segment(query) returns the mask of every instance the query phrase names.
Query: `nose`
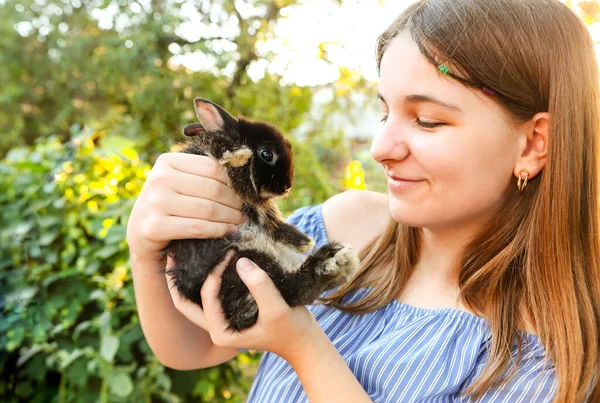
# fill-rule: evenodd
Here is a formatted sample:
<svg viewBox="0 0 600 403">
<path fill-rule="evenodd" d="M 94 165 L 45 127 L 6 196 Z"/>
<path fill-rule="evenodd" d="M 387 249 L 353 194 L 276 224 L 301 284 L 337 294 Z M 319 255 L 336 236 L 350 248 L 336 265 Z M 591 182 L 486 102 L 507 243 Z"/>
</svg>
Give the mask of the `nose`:
<svg viewBox="0 0 600 403">
<path fill-rule="evenodd" d="M 371 147 L 370 152 L 374 160 L 380 163 L 382 163 L 387 160 L 404 160 L 410 153 L 409 148 L 404 135 L 403 130 L 399 125 L 395 125 L 393 120 L 389 119 L 384 123 L 379 132 L 374 136 Z"/>
<path fill-rule="evenodd" d="M 288 182 L 283 185 L 284 194 L 290 193 L 289 192 L 291 188 L 292 184 L 291 182 Z"/>
</svg>

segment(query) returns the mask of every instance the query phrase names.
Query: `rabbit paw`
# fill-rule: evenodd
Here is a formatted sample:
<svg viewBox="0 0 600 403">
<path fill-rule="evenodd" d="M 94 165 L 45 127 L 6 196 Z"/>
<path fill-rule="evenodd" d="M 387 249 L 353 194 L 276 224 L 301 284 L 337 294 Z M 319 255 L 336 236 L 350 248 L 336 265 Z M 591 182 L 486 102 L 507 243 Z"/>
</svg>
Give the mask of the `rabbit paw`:
<svg viewBox="0 0 600 403">
<path fill-rule="evenodd" d="M 318 274 L 323 275 L 327 277 L 331 277 L 333 282 L 338 283 L 343 283 L 355 273 L 359 266 L 359 259 L 355 250 L 349 246 L 340 246 L 335 247 L 335 254 L 324 262 L 318 269 Z"/>
<path fill-rule="evenodd" d="M 298 246 L 297 249 L 299 252 L 304 253 L 311 251 L 314 248 L 315 244 L 314 240 L 310 239 L 305 243 L 303 243 Z"/>
</svg>

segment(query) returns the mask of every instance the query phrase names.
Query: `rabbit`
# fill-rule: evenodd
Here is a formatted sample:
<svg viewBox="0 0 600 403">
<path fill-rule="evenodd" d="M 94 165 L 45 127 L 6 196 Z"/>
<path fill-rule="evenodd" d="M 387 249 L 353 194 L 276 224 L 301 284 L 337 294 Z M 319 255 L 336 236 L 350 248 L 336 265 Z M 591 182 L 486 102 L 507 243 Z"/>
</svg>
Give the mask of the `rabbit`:
<svg viewBox="0 0 600 403">
<path fill-rule="evenodd" d="M 238 331 L 251 327 L 258 319 L 258 306 L 235 270 L 236 261 L 243 257 L 249 258 L 268 274 L 290 307 L 312 304 L 322 293 L 346 282 L 358 270 L 359 262 L 357 252 L 350 246 L 331 241 L 307 256 L 314 247 L 314 241 L 294 226 L 285 222 L 274 200 L 288 193 L 292 185 L 293 175 L 292 145 L 273 125 L 240 116 L 236 119 L 220 106 L 203 98 L 195 98 L 194 104 L 199 123 L 187 125 L 182 132 L 189 139 L 174 146 L 174 151 L 214 157 L 226 170 L 230 184 L 242 201 L 242 210 L 249 219 L 239 226 L 236 234 L 217 239 L 197 239 L 173 240 L 163 251 L 163 257 L 170 255 L 176 264 L 168 271 L 180 295 L 202 307 L 200 289 L 211 270 L 222 261 L 229 250 L 235 251 L 223 274 L 219 297 L 229 330 Z"/>
</svg>

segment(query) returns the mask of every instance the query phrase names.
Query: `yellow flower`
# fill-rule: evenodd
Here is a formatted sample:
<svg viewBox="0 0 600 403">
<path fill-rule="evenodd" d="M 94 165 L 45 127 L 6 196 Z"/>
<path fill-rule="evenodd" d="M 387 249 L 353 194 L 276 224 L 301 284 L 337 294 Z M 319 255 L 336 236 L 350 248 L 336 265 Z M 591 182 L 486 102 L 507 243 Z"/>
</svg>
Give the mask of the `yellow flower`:
<svg viewBox="0 0 600 403">
<path fill-rule="evenodd" d="M 92 200 L 90 200 L 89 202 L 88 200 L 87 206 L 90 211 L 96 213 L 94 212 L 98 212 L 98 205 L 96 201 Z"/>
</svg>

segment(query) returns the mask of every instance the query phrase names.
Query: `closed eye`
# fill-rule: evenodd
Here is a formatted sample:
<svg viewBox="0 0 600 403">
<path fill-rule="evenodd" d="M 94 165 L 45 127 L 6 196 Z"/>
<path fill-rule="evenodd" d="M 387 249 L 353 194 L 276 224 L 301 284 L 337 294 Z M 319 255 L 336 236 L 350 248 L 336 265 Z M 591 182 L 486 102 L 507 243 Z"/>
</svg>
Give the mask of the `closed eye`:
<svg viewBox="0 0 600 403">
<path fill-rule="evenodd" d="M 434 128 L 445 125 L 443 124 L 445 123 L 440 123 L 426 122 L 422 121 L 419 119 L 417 119 L 416 123 L 421 126 L 425 128 Z"/>
<path fill-rule="evenodd" d="M 445 125 L 443 124 L 445 123 L 440 123 L 426 122 L 422 121 L 419 119 L 417 119 L 416 122 L 419 126 L 426 128 L 434 128 Z M 381 120 L 381 122 L 386 122 L 388 117 L 389 116 L 383 116 Z"/>
</svg>

